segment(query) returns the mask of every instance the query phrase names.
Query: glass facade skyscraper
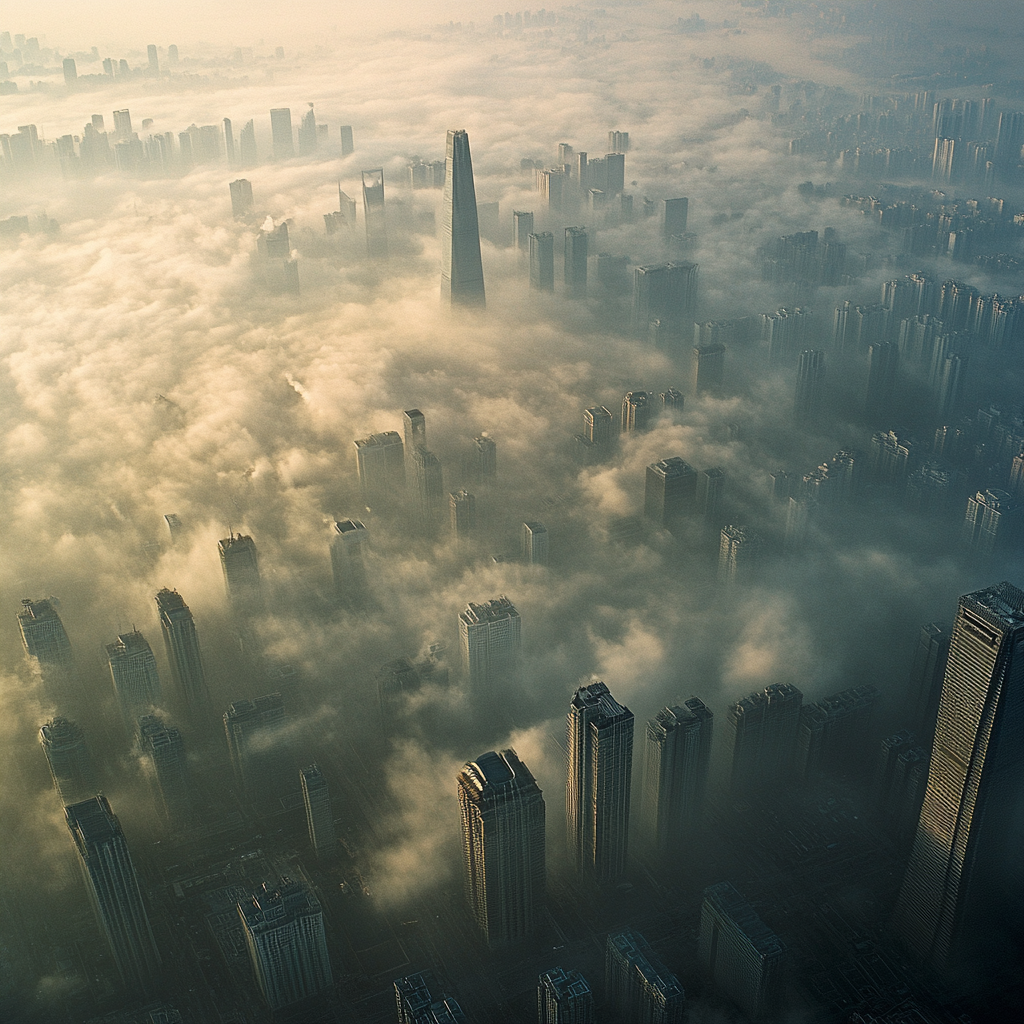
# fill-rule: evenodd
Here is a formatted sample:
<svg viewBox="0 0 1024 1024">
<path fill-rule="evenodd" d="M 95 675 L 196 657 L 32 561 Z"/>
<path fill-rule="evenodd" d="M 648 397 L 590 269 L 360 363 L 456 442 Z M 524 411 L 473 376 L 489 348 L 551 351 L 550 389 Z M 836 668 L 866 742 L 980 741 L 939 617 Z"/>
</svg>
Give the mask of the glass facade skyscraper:
<svg viewBox="0 0 1024 1024">
<path fill-rule="evenodd" d="M 443 201 L 441 289 L 442 302 L 448 305 L 459 305 L 482 308 L 485 304 L 485 292 L 481 258 L 475 188 L 468 135 L 464 130 L 450 130 L 447 136 L 446 171 Z"/>
</svg>

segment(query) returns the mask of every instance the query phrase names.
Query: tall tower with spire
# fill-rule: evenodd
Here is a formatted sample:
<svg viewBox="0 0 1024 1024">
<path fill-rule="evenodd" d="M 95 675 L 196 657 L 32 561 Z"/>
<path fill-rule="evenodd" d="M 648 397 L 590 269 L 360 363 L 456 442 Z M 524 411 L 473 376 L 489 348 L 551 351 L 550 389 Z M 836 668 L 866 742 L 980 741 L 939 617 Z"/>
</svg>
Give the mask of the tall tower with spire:
<svg viewBox="0 0 1024 1024">
<path fill-rule="evenodd" d="M 442 240 L 441 294 L 443 304 L 483 308 L 486 303 L 480 249 L 477 207 L 468 134 L 463 130 L 449 130 L 447 137 L 446 170 L 443 202 L 444 206 Z"/>
</svg>

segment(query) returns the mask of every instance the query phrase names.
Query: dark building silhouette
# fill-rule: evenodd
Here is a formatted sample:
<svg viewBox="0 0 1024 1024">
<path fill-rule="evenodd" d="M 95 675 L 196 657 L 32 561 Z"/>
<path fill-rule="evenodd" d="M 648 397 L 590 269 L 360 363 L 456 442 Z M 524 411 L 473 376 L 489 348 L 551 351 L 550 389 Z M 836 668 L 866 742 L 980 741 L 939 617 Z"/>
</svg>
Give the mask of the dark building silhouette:
<svg viewBox="0 0 1024 1024">
<path fill-rule="evenodd" d="M 394 983 L 398 1024 L 468 1024 L 468 1020 L 456 999 L 444 993 L 442 985 L 432 972 L 428 971 L 397 979 Z"/>
<path fill-rule="evenodd" d="M 254 214 L 254 203 L 251 183 L 245 179 L 238 179 L 229 184 L 229 188 L 232 207 L 232 213 L 235 220 L 247 220 Z"/>
<path fill-rule="evenodd" d="M 39 739 L 47 761 L 54 787 L 65 805 L 89 798 L 97 792 L 97 781 L 89 749 L 82 729 L 74 722 L 62 717 L 55 717 L 42 726 L 39 733 Z"/>
<path fill-rule="evenodd" d="M 593 995 L 588 983 L 579 971 L 557 967 L 540 974 L 538 985 L 538 1024 L 595 1024 L 594 1014 Z"/>
<path fill-rule="evenodd" d="M 565 231 L 564 250 L 564 278 L 566 294 L 569 298 L 582 299 L 586 297 L 587 287 L 588 237 L 586 230 L 580 227 L 567 227 Z"/>
<path fill-rule="evenodd" d="M 634 268 L 632 315 L 633 332 L 638 336 L 646 335 L 650 321 L 657 319 L 671 325 L 674 331 L 681 333 L 684 327 L 690 328 L 696 317 L 698 266 L 691 263 L 667 263 L 658 265 L 639 266 Z"/>
<path fill-rule="evenodd" d="M 185 749 L 180 730 L 166 725 L 161 718 L 155 715 L 139 717 L 138 724 L 139 745 L 143 753 L 148 756 L 153 766 L 157 800 L 162 819 L 174 830 L 189 824 L 193 817 L 193 805 L 191 784 Z"/>
<path fill-rule="evenodd" d="M 922 626 L 910 675 L 903 716 L 911 731 L 929 743 L 933 735 L 949 650 L 950 638 L 949 628 L 933 622 Z"/>
<path fill-rule="evenodd" d="M 233 610 L 243 613 L 262 611 L 263 600 L 257 548 L 251 536 L 230 533 L 228 537 L 217 542 L 227 595 Z"/>
<path fill-rule="evenodd" d="M 806 425 L 815 422 L 821 417 L 824 403 L 825 359 L 825 351 L 810 349 L 800 353 L 798 362 L 794 406 L 794 416 L 797 423 Z"/>
<path fill-rule="evenodd" d="M 632 929 L 628 928 L 620 931 L 609 933 L 606 942 L 605 970 L 606 998 L 618 1020 L 643 1022 L 643 1024 L 682 1024 L 685 1016 L 685 993 L 676 976 L 667 970 L 643 937 Z"/>
<path fill-rule="evenodd" d="M 369 543 L 369 531 L 360 520 L 347 519 L 334 522 L 331 530 L 330 549 L 333 578 L 336 596 L 339 602 L 355 609 L 363 607 L 369 595 L 365 556 Z"/>
<path fill-rule="evenodd" d="M 384 176 L 382 168 L 361 171 L 367 251 L 370 257 L 382 259 L 388 257 L 388 243 L 386 219 Z"/>
<path fill-rule="evenodd" d="M 534 233 L 529 236 L 529 251 L 530 289 L 536 291 L 554 291 L 554 261 L 553 236 L 551 232 Z"/>
<path fill-rule="evenodd" d="M 442 303 L 481 308 L 485 305 L 485 293 L 480 250 L 478 218 L 472 163 L 468 135 L 464 130 L 449 130 L 447 138 L 446 169 L 443 204 L 441 289 Z"/>
<path fill-rule="evenodd" d="M 290 108 L 275 108 L 270 111 L 273 155 L 277 159 L 286 159 L 294 156 L 294 144 Z"/>
<path fill-rule="evenodd" d="M 299 774 L 310 844 L 317 858 L 323 859 L 332 857 L 336 851 L 337 844 L 330 793 L 327 781 L 318 766 L 314 764 L 300 769 Z"/>
<path fill-rule="evenodd" d="M 648 466 L 646 471 L 644 515 L 659 526 L 671 531 L 679 528 L 685 518 L 697 511 L 697 472 L 679 457 L 671 457 Z"/>
<path fill-rule="evenodd" d="M 790 684 L 773 684 L 738 701 L 729 708 L 725 728 L 730 790 L 734 799 L 750 799 L 772 788 L 777 788 L 786 781 L 792 771 L 802 700 L 802 692 Z"/>
<path fill-rule="evenodd" d="M 726 348 L 721 343 L 702 346 L 693 346 L 691 358 L 691 390 L 694 395 L 720 392 L 724 382 L 724 371 Z"/>
<path fill-rule="evenodd" d="M 159 617 L 167 655 L 178 696 L 190 713 L 196 713 L 205 708 L 208 695 L 205 672 L 194 621 L 191 611 L 177 592 L 164 588 L 156 596 Z"/>
</svg>

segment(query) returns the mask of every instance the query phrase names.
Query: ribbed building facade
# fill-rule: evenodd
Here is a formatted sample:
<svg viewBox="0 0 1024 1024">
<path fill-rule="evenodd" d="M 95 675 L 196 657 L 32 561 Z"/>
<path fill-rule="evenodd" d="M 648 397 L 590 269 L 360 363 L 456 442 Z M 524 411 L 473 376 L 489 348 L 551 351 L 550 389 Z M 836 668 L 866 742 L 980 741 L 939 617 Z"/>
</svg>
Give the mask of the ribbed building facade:
<svg viewBox="0 0 1024 1024">
<path fill-rule="evenodd" d="M 447 135 L 446 174 L 443 198 L 442 232 L 441 297 L 444 304 L 483 308 L 485 304 L 485 292 L 480 249 L 478 216 L 472 163 L 468 134 L 463 130 L 450 130 Z"/>
<path fill-rule="evenodd" d="M 197 712 L 205 706 L 208 697 L 204 666 L 199 645 L 198 636 L 191 611 L 177 592 L 164 588 L 155 596 L 167 655 L 176 688 L 189 712 Z"/>
<path fill-rule="evenodd" d="M 232 533 L 229 537 L 218 541 L 218 548 L 227 595 L 232 608 L 239 612 L 255 612 L 262 609 L 263 601 L 257 548 L 251 536 L 243 535 L 236 535 Z"/>
<path fill-rule="evenodd" d="M 521 655 L 521 618 L 510 600 L 503 596 L 479 605 L 471 602 L 459 617 L 460 643 L 464 665 L 471 687 L 489 688 L 503 681 L 513 681 L 518 678 Z"/>
<path fill-rule="evenodd" d="M 728 709 L 725 728 L 725 743 L 728 754 L 729 787 L 734 798 L 745 799 L 783 783 L 792 770 L 803 694 L 791 684 L 773 684 L 738 701 Z"/>
<path fill-rule="evenodd" d="M 629 928 L 609 934 L 606 941 L 606 999 L 615 1013 L 614 1019 L 642 1024 L 682 1024 L 685 1016 L 685 993 L 677 977 L 662 964 L 641 934 Z"/>
<path fill-rule="evenodd" d="M 90 754 L 83 731 L 76 723 L 62 717 L 56 717 L 42 726 L 39 735 L 40 743 L 46 757 L 54 787 L 65 805 L 86 799 L 96 793 L 97 782 Z"/>
<path fill-rule="evenodd" d="M 311 847 L 318 858 L 327 858 L 335 853 L 337 842 L 328 783 L 317 765 L 313 764 L 300 769 L 300 778 L 308 831 Z"/>
<path fill-rule="evenodd" d="M 118 636 L 117 640 L 105 647 L 116 697 L 124 718 L 133 735 L 137 718 L 161 703 L 161 687 L 156 661 L 149 643 L 138 630 Z"/>
<path fill-rule="evenodd" d="M 545 972 L 538 977 L 538 1024 L 594 1024 L 594 1001 L 590 986 L 579 971 L 558 967 Z"/>
</svg>

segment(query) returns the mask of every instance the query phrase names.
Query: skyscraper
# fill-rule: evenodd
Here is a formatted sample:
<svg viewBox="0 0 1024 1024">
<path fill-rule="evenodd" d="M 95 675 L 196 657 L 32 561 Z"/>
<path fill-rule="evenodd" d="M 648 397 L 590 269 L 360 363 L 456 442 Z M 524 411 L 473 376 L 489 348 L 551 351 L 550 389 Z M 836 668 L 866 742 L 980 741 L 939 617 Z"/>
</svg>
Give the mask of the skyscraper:
<svg viewBox="0 0 1024 1024">
<path fill-rule="evenodd" d="M 445 494 L 443 483 L 443 473 L 440 461 L 434 453 L 421 446 L 414 450 L 411 457 L 415 476 L 418 504 L 421 520 L 421 525 L 432 526 L 439 516 L 443 507 Z"/>
<path fill-rule="evenodd" d="M 482 691 L 493 690 L 502 682 L 518 679 L 521 654 L 521 619 L 512 602 L 503 596 L 481 605 L 470 603 L 459 617 L 460 637 L 463 661 L 471 687 Z"/>
<path fill-rule="evenodd" d="M 712 740 L 713 714 L 699 698 L 691 697 L 681 706 L 666 707 L 647 723 L 641 813 L 640 838 L 647 854 L 661 864 L 680 856 L 695 845 L 703 809 Z"/>
<path fill-rule="evenodd" d="M 612 415 L 608 409 L 602 406 L 585 409 L 584 414 L 584 437 L 593 444 L 606 446 L 610 444 L 612 439 Z"/>
<path fill-rule="evenodd" d="M 726 348 L 722 343 L 707 345 L 693 346 L 691 358 L 691 390 L 694 395 L 705 393 L 715 393 L 721 390 L 724 380 L 724 371 Z"/>
<path fill-rule="evenodd" d="M 616 1014 L 616 1020 L 642 1022 L 646 1024 L 682 1024 L 685 1014 L 685 993 L 676 976 L 667 970 L 641 934 L 629 928 L 609 933 L 606 942 L 606 997 Z"/>
<path fill-rule="evenodd" d="M 341 125 L 340 129 L 341 149 L 343 157 L 351 154 L 354 150 L 354 143 L 352 126 L 346 125 Z"/>
<path fill-rule="evenodd" d="M 729 783 L 733 798 L 747 799 L 781 784 L 792 769 L 802 698 L 802 692 L 790 684 L 773 684 L 738 701 L 729 708 L 725 728 L 729 765 Z"/>
<path fill-rule="evenodd" d="M 529 254 L 529 236 L 534 233 L 534 215 L 532 211 L 513 211 L 513 246 L 523 257 Z"/>
<path fill-rule="evenodd" d="M 161 687 L 155 658 L 148 642 L 140 632 L 134 631 L 119 635 L 116 641 L 105 646 L 117 700 L 129 731 L 134 735 L 137 718 L 159 704 L 161 697 Z"/>
<path fill-rule="evenodd" d="M 621 431 L 624 433 L 647 430 L 653 427 L 657 414 L 657 407 L 654 401 L 654 393 L 640 390 L 635 390 L 626 393 L 623 399 L 621 415 Z"/>
<path fill-rule="evenodd" d="M 567 970 L 557 967 L 540 974 L 538 982 L 538 1024 L 594 1024 L 593 994 L 589 985 L 581 973 L 574 969 Z"/>
<path fill-rule="evenodd" d="M 239 136 L 239 158 L 240 166 L 244 168 L 251 168 L 256 166 L 258 162 L 255 134 L 254 120 L 250 119 L 243 127 Z"/>
<path fill-rule="evenodd" d="M 486 303 L 481 259 L 476 198 L 468 134 L 463 130 L 450 130 L 447 136 L 446 173 L 443 200 L 441 295 L 443 304 L 483 308 Z"/>
<path fill-rule="evenodd" d="M 128 109 L 119 110 L 113 111 L 113 115 L 114 129 L 113 128 L 114 139 L 118 142 L 129 142 L 133 134 L 130 113 Z"/>
<path fill-rule="evenodd" d="M 248 901 L 238 903 L 238 912 L 258 987 L 270 1008 L 276 1010 L 293 1005 L 321 993 L 334 982 L 327 948 L 321 906 L 308 885 L 283 877 L 274 888 L 266 883 Z"/>
<path fill-rule="evenodd" d="M 331 530 L 330 551 L 335 592 L 338 601 L 353 608 L 359 608 L 367 598 L 367 579 L 365 561 L 365 552 L 369 544 L 369 532 L 360 520 L 348 519 L 334 522 Z"/>
<path fill-rule="evenodd" d="M 899 355 L 898 347 L 894 343 L 876 342 L 868 346 L 868 369 L 865 396 L 865 413 L 875 418 L 888 415 L 895 401 Z"/>
<path fill-rule="evenodd" d="M 22 601 L 22 609 L 18 614 L 18 622 L 23 644 L 27 654 L 37 660 L 45 682 L 59 687 L 70 679 L 76 669 L 70 642 L 57 610 L 58 601 L 53 597 L 36 601 L 27 598 Z"/>
<path fill-rule="evenodd" d="M 493 480 L 496 476 L 496 441 L 484 434 L 473 439 L 471 454 L 470 476 L 476 481 L 482 483 Z"/>
<path fill-rule="evenodd" d="M 294 157 L 294 146 L 290 108 L 276 108 L 270 110 L 273 156 L 279 160 Z"/>
<path fill-rule="evenodd" d="M 679 457 L 671 457 L 648 466 L 646 470 L 644 515 L 660 527 L 671 531 L 679 529 L 686 517 L 696 511 L 697 472 Z"/>
<path fill-rule="evenodd" d="M 418 408 L 403 411 L 404 444 L 406 457 L 410 459 L 417 448 L 426 447 L 427 442 L 425 416 Z"/>
<path fill-rule="evenodd" d="M 553 236 L 550 231 L 540 233 L 532 233 L 529 238 L 530 289 L 536 291 L 554 291 L 554 261 Z"/>
<path fill-rule="evenodd" d="M 195 713 L 205 706 L 208 695 L 204 668 L 194 621 L 191 611 L 177 592 L 164 588 L 157 593 L 156 600 L 167 656 L 178 695 L 190 712 Z"/>
<path fill-rule="evenodd" d="M 456 492 L 449 493 L 449 506 L 450 526 L 453 537 L 459 542 L 466 541 L 470 539 L 475 531 L 476 519 L 476 500 L 474 495 L 463 488 Z"/>
<path fill-rule="evenodd" d="M 236 535 L 232 532 L 229 537 L 218 541 L 218 550 L 228 598 L 233 610 L 242 613 L 262 611 L 263 603 L 257 547 L 250 535 Z"/>
<path fill-rule="evenodd" d="M 691 325 L 696 317 L 698 268 L 697 264 L 675 262 L 657 265 L 639 266 L 634 268 L 634 278 L 632 316 L 633 333 L 641 337 L 646 336 L 650 321 L 660 319 L 678 332 L 684 329 L 692 329 Z"/>
<path fill-rule="evenodd" d="M 665 239 L 686 234 L 688 214 L 688 198 L 681 197 L 679 198 L 667 199 L 663 200 L 662 225 L 662 232 Z"/>
<path fill-rule="evenodd" d="M 282 748 L 280 734 L 286 719 L 283 699 L 281 693 L 273 693 L 254 699 L 233 702 L 223 716 L 223 721 L 230 760 L 240 788 L 249 799 L 257 803 L 280 792 L 284 785 L 286 759 Z"/>
<path fill-rule="evenodd" d="M 233 217 L 237 220 L 245 220 L 253 215 L 254 205 L 251 183 L 245 179 L 238 179 L 229 184 L 229 188 L 231 200 Z"/>
<path fill-rule="evenodd" d="M 444 993 L 442 986 L 433 972 L 427 971 L 394 980 L 398 1024 L 468 1024 L 467 1019 L 456 999 Z"/>
<path fill-rule="evenodd" d="M 54 787 L 65 805 L 88 798 L 96 792 L 97 784 L 90 753 L 82 729 L 75 723 L 63 717 L 56 717 L 42 726 L 39 733 L 39 739 L 49 767 Z"/>
<path fill-rule="evenodd" d="M 564 248 L 564 278 L 566 295 L 570 298 L 581 299 L 586 297 L 587 285 L 588 235 L 583 227 L 566 227 L 565 231 Z"/>
<path fill-rule="evenodd" d="M 314 764 L 300 769 L 300 780 L 311 847 L 318 858 L 329 858 L 335 853 L 337 842 L 328 783 L 317 765 Z"/>
<path fill-rule="evenodd" d="M 523 523 L 521 532 L 522 548 L 522 556 L 525 563 L 531 565 L 547 565 L 549 552 L 548 531 L 544 524 L 536 521 Z"/>
<path fill-rule="evenodd" d="M 934 622 L 922 626 L 912 666 L 907 694 L 903 709 L 903 717 L 912 732 L 921 737 L 930 745 L 934 730 L 950 646 L 949 628 Z"/>
<path fill-rule="evenodd" d="M 729 882 L 722 882 L 705 889 L 701 913 L 699 951 L 704 969 L 713 986 L 722 994 L 737 1004 L 751 1021 L 778 1021 L 782 1007 L 785 947 Z"/>
<path fill-rule="evenodd" d="M 812 782 L 823 771 L 858 769 L 863 762 L 863 752 L 869 740 L 872 715 L 879 696 L 877 689 L 871 683 L 847 689 L 828 698 L 801 706 L 794 761 L 794 773 L 796 778 Z"/>
<path fill-rule="evenodd" d="M 615 880 L 624 872 L 627 860 L 634 718 L 632 712 L 614 699 L 603 681 L 578 687 L 572 699 L 567 720 L 567 783 L 566 798 L 567 836 L 571 861 L 580 875 L 601 883 Z"/>
<path fill-rule="evenodd" d="M 812 423 L 820 417 L 824 404 L 825 353 L 821 350 L 810 349 L 800 352 L 798 363 L 794 404 L 794 415 L 797 423 L 804 424 Z"/>
<path fill-rule="evenodd" d="M 193 806 L 190 778 L 184 745 L 180 731 L 176 728 L 166 726 L 162 719 L 155 715 L 148 715 L 138 718 L 138 731 L 139 743 L 143 753 L 149 757 L 153 766 L 158 804 L 163 819 L 173 828 L 179 828 L 188 823 L 192 816 Z"/>
<path fill-rule="evenodd" d="M 232 123 L 229 118 L 223 118 L 223 127 L 228 167 L 234 167 L 236 163 L 236 158 L 235 147 Z"/>
<path fill-rule="evenodd" d="M 76 846 L 99 926 L 106 939 L 123 982 L 131 988 L 146 988 L 161 962 L 126 841 L 119 822 L 104 795 L 94 797 L 65 807 L 66 822 Z"/>
<path fill-rule="evenodd" d="M 405 453 L 402 437 L 395 431 L 385 431 L 354 441 L 362 499 L 366 505 L 393 504 L 405 490 Z"/>
<path fill-rule="evenodd" d="M 298 132 L 298 146 L 300 155 L 309 155 L 315 153 L 317 149 L 317 129 L 315 113 L 312 102 L 301 120 Z"/>
<path fill-rule="evenodd" d="M 1020 912 L 1020 820 L 1007 812 L 1019 806 L 1024 750 L 1018 739 L 1024 715 L 1024 592 L 1007 582 L 962 596 L 954 624 L 940 702 L 926 790 L 913 847 L 892 921 L 894 931 L 915 959 L 945 973 L 976 973 L 982 966 L 974 957 L 986 940 L 995 948 L 1001 928 L 1010 921 L 1015 931 Z"/>
<path fill-rule="evenodd" d="M 974 558 L 983 563 L 995 556 L 1008 551 L 1018 544 L 1024 531 L 1024 502 L 1014 498 L 1008 492 L 995 488 L 988 488 L 969 497 L 961 531 L 961 544 Z"/>
<path fill-rule="evenodd" d="M 386 258 L 388 254 L 388 240 L 387 235 L 384 178 L 384 172 L 382 168 L 362 171 L 361 175 L 364 206 L 364 218 L 368 255 L 372 258 Z"/>
<path fill-rule="evenodd" d="M 486 942 L 493 946 L 511 945 L 529 937 L 539 925 L 545 898 L 545 806 L 541 792 L 528 768 L 521 761 L 513 749 L 486 753 L 464 766 L 458 777 L 462 825 L 465 895 L 472 915 Z"/>
<path fill-rule="evenodd" d="M 753 532 L 742 526 L 728 525 L 722 528 L 720 535 L 718 570 L 718 577 L 721 582 L 732 583 L 749 578 L 755 570 L 760 561 L 761 547 L 759 537 Z"/>
</svg>

